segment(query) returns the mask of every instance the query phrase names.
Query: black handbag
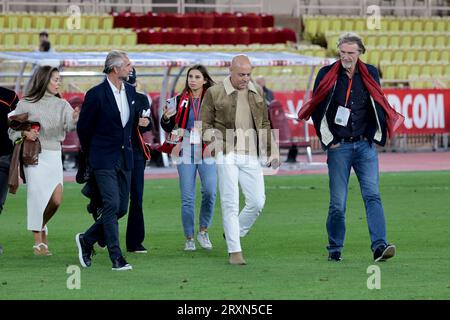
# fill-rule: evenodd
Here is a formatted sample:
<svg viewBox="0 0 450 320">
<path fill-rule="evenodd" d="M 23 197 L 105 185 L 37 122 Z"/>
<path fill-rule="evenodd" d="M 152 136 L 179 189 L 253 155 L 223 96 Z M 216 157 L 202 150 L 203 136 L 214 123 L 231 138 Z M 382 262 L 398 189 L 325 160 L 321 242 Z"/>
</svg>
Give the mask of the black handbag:
<svg viewBox="0 0 450 320">
<path fill-rule="evenodd" d="M 88 164 L 87 156 L 83 151 L 79 151 L 78 158 L 79 156 L 79 161 L 78 168 L 76 176 L 76 182 L 80 184 L 86 183 L 90 178 L 91 174 L 91 169 Z"/>
</svg>

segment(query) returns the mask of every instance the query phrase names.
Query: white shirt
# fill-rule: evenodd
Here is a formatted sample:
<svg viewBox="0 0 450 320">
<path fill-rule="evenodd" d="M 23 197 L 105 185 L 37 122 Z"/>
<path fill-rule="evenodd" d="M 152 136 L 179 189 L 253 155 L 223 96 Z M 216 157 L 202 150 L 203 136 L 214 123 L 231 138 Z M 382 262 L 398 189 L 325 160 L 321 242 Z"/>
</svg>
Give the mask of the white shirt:
<svg viewBox="0 0 450 320">
<path fill-rule="evenodd" d="M 121 118 L 122 126 L 125 127 L 128 121 L 130 116 L 129 105 L 127 99 L 124 83 L 121 83 L 121 87 L 119 91 L 116 86 L 107 78 L 109 84 L 113 92 L 120 114 Z"/>
</svg>

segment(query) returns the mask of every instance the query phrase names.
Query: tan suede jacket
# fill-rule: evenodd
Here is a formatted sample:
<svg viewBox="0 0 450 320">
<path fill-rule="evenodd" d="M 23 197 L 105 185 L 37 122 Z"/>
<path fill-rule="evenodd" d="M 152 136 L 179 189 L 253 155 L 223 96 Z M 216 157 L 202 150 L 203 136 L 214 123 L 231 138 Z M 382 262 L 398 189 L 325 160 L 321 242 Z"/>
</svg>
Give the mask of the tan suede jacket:
<svg viewBox="0 0 450 320">
<path fill-rule="evenodd" d="M 230 132 L 234 132 L 235 128 L 237 97 L 237 90 L 232 86 L 229 76 L 224 81 L 209 88 L 205 94 L 202 103 L 202 111 L 201 115 L 202 123 L 203 138 L 213 156 L 221 150 L 225 153 L 229 153 L 230 143 L 227 145 L 227 130 L 231 129 L 228 135 L 230 139 Z M 270 156 L 273 142 L 271 131 L 271 126 L 268 117 L 268 109 L 264 98 L 262 89 L 257 85 L 250 81 L 248 88 L 248 98 L 254 125 L 258 135 L 258 156 Z"/>
</svg>

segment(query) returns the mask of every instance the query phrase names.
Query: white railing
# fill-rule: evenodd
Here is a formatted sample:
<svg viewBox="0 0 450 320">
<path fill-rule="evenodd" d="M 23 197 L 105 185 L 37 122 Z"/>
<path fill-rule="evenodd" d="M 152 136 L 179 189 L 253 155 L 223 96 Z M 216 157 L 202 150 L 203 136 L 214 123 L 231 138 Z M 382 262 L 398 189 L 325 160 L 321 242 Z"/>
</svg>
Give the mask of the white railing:
<svg viewBox="0 0 450 320">
<path fill-rule="evenodd" d="M 154 3 L 150 1 L 143 1 L 140 3 L 134 3 L 134 1 L 121 1 L 117 3 L 112 3 L 108 0 L 62 1 L 43 1 L 21 0 L 0 0 L 1 13 L 7 13 L 17 11 L 24 11 L 23 8 L 26 7 L 27 11 L 42 11 L 41 7 L 54 7 L 53 11 L 59 12 L 63 11 L 67 11 L 70 6 L 75 6 L 79 7 L 82 13 L 86 13 L 99 14 L 112 11 L 117 12 L 124 11 L 124 8 L 133 12 L 144 12 L 151 11 L 155 8 L 176 8 L 177 13 L 185 13 L 187 8 L 202 9 L 212 9 L 215 11 L 225 11 L 230 12 L 239 11 L 245 9 L 249 9 L 255 12 L 263 13 L 263 0 L 244 1 L 232 0 L 225 0 L 214 4 L 188 3 L 187 0 L 176 0 L 176 2 Z"/>
<path fill-rule="evenodd" d="M 328 5 L 324 3 L 316 5 L 310 4 L 304 4 L 306 0 L 297 0 L 296 16 L 298 17 L 309 14 L 312 10 L 314 12 L 318 11 L 322 15 L 322 11 L 326 11 L 328 15 L 330 10 L 336 15 L 343 14 L 347 14 L 358 12 L 359 17 L 368 15 L 367 8 L 377 3 L 372 0 L 348 1 L 351 3 L 347 5 L 339 5 L 331 4 L 335 1 L 327 1 Z M 380 13 L 390 12 L 391 16 L 395 11 L 397 15 L 412 15 L 412 12 L 420 12 L 420 16 L 424 16 L 429 17 L 436 14 L 436 12 L 441 11 L 445 12 L 445 16 L 450 14 L 450 6 L 441 4 L 439 0 L 425 0 L 419 4 L 410 5 L 400 4 L 400 1 L 395 1 L 396 5 L 385 5 L 380 2 L 378 6 L 380 9 Z"/>
</svg>

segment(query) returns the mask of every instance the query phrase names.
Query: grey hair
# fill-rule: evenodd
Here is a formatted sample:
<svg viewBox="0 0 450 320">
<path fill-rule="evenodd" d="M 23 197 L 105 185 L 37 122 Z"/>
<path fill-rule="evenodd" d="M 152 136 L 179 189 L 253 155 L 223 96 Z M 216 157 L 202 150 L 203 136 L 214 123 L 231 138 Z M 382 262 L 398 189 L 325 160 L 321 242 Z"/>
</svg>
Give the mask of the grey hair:
<svg viewBox="0 0 450 320">
<path fill-rule="evenodd" d="M 121 67 L 124 63 L 123 59 L 127 56 L 126 52 L 117 50 L 112 50 L 114 51 L 109 52 L 106 58 L 103 73 L 107 74 L 111 73 L 114 67 Z"/>
<path fill-rule="evenodd" d="M 347 33 L 342 33 L 339 38 L 337 45 L 338 49 L 343 43 L 355 43 L 358 45 L 360 53 L 363 54 L 364 54 L 366 50 L 362 40 L 360 36 L 357 34 L 353 32 L 345 32 Z"/>
</svg>

